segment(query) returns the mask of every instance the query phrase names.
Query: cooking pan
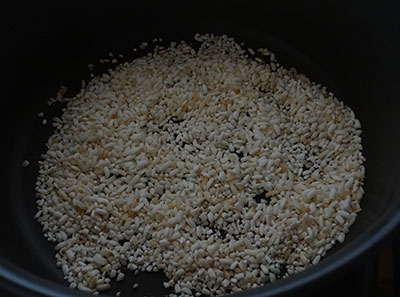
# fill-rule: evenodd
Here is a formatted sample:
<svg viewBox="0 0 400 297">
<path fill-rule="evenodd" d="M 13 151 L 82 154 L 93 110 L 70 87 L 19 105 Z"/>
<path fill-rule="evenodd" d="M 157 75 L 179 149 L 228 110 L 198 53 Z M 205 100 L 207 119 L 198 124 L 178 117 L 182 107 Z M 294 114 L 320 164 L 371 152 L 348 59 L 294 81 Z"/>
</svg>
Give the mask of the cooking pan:
<svg viewBox="0 0 400 297">
<path fill-rule="evenodd" d="M 46 149 L 45 143 L 52 132 L 51 118 L 62 113 L 62 103 L 50 107 L 45 103 L 63 85 L 68 87 L 67 96 L 72 96 L 80 89 L 81 81 L 89 79 L 88 63 L 95 64 L 95 74 L 105 72 L 113 64 L 98 64 L 99 59 L 106 57 L 110 51 L 123 54 L 128 62 L 146 51 L 133 52 L 132 48 L 155 37 L 162 37 L 165 42 L 185 40 L 189 42 L 196 32 L 205 33 L 226 34 L 254 48 L 267 47 L 276 53 L 279 60 L 285 66 L 293 66 L 313 80 L 325 85 L 354 110 L 362 125 L 363 152 L 367 159 L 366 164 L 365 194 L 361 205 L 362 210 L 343 244 L 334 247 L 320 263 L 300 273 L 256 289 L 240 292 L 244 296 L 302 296 L 333 279 L 351 266 L 365 260 L 398 231 L 400 223 L 400 105 L 398 86 L 400 79 L 400 29 L 397 14 L 399 8 L 395 1 L 212 1 L 19 1 L 4 9 L 2 32 L 1 126 L 2 144 L 0 239 L 0 285 L 20 296 L 87 296 L 76 290 L 69 289 L 55 263 L 54 246 L 43 238 L 40 225 L 33 220 L 36 210 L 34 189 L 40 156 Z M 166 280 L 162 273 L 131 275 L 123 283 L 113 285 L 113 289 L 104 294 L 113 294 L 118 291 L 132 294 L 132 281 L 140 283 L 136 296 L 163 296 L 167 293 L 161 283 Z M 44 112 L 47 124 L 43 124 L 38 112 Z M 26 169 L 20 166 L 25 159 L 31 163 Z"/>
</svg>

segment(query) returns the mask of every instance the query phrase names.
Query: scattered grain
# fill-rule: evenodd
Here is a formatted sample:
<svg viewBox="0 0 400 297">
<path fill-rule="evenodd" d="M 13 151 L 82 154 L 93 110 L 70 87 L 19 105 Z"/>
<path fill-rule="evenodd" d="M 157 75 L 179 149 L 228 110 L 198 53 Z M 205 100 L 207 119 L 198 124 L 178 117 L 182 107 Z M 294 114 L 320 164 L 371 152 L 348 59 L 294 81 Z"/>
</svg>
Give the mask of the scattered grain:
<svg viewBox="0 0 400 297">
<path fill-rule="evenodd" d="M 54 122 L 56 130 L 47 143 L 48 150 L 39 163 L 39 175 L 37 180 L 38 212 L 35 218 L 42 224 L 45 237 L 55 244 L 57 262 L 73 288 L 96 293 L 110 289 L 110 279 L 124 280 L 124 270 L 153 272 L 161 269 L 171 280 L 162 285 L 175 291 L 170 297 L 182 296 L 219 295 L 243 290 L 277 280 L 285 267 L 289 275 L 318 263 L 335 242 L 342 242 L 360 207 L 364 172 L 359 122 L 352 111 L 321 86 L 313 83 L 306 76 L 284 68 L 275 60 L 275 55 L 266 49 L 256 50 L 263 56 L 270 56 L 270 62 L 254 57 L 255 51 L 225 36 L 204 35 L 196 34 L 195 39 L 201 43 L 197 51 L 185 43 L 172 43 L 170 48 L 156 47 L 153 53 L 123 64 L 83 85 L 81 92 L 71 100 L 64 100 L 65 87 L 49 102 L 68 101 L 63 116 Z M 144 50 L 149 44 L 144 42 L 139 47 Z M 25 168 L 29 163 L 26 159 L 22 164 Z"/>
</svg>

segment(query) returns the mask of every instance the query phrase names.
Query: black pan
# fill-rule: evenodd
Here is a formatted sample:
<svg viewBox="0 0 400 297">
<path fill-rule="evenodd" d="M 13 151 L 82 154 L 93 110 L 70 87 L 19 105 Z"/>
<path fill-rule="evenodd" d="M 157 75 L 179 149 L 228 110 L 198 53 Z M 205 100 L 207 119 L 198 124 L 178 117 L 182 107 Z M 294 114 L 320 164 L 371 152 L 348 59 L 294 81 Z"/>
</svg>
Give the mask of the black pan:
<svg viewBox="0 0 400 297">
<path fill-rule="evenodd" d="M 45 152 L 45 143 L 52 132 L 51 117 L 61 113 L 62 105 L 49 108 L 46 104 L 48 98 L 55 95 L 61 85 L 67 85 L 71 96 L 80 89 L 81 80 L 89 78 L 87 65 L 107 56 L 109 51 L 124 54 L 127 61 L 146 52 L 133 53 L 132 48 L 155 37 L 161 37 L 166 41 L 184 39 L 190 41 L 195 32 L 225 33 L 247 43 L 253 48 L 267 47 L 274 51 L 282 64 L 295 67 L 313 80 L 324 84 L 354 110 L 362 125 L 364 153 L 367 159 L 366 166 L 365 195 L 362 202 L 362 210 L 343 244 L 337 246 L 316 266 L 296 275 L 269 285 L 242 293 L 248 296 L 302 296 L 314 288 L 322 286 L 349 267 L 367 258 L 399 228 L 400 221 L 400 102 L 398 86 L 400 81 L 400 32 L 397 5 L 395 1 L 230 1 L 70 1 L 20 1 L 3 10 L 5 23 L 2 27 L 2 63 L 1 122 L 2 148 L 0 238 L 0 285 L 20 296 L 78 296 L 79 292 L 69 289 L 55 263 L 53 246 L 43 238 L 40 226 L 32 219 L 36 212 L 34 188 L 40 154 Z M 166 292 L 161 285 L 165 277 L 161 274 L 139 274 L 134 281 L 141 283 L 136 296 L 164 296 Z M 128 280 L 114 286 L 110 294 L 120 290 L 132 294 L 131 284 L 134 277 L 128 275 Z M 42 110 L 50 122 L 44 127 L 37 115 Z M 96 74 L 105 71 L 110 65 L 95 67 Z M 26 169 L 21 166 L 25 158 L 32 164 Z"/>
</svg>

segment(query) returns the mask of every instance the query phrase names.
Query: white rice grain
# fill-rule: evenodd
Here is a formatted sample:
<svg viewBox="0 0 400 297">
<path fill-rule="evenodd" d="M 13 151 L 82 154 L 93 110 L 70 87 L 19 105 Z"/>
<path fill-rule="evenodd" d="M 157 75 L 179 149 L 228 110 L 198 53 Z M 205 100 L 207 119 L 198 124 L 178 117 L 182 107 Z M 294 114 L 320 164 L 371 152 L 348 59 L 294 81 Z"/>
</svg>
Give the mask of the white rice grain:
<svg viewBox="0 0 400 297">
<path fill-rule="evenodd" d="M 170 280 L 162 285 L 175 290 L 169 297 L 230 294 L 275 281 L 285 268 L 289 275 L 317 264 L 334 243 L 343 241 L 360 208 L 364 175 L 360 125 L 353 112 L 324 87 L 311 82 L 305 75 L 283 68 L 268 49 L 257 49 L 258 53 L 271 59 L 254 58 L 255 51 L 227 36 L 204 35 L 196 34 L 195 39 L 200 43 L 198 50 L 183 42 L 172 42 L 169 48 L 159 45 L 149 54 L 118 66 L 82 85 L 82 90 L 73 98 L 64 98 L 66 87 L 50 103 L 66 101 L 62 117 L 54 119 L 55 133 L 48 139 L 47 150 L 40 161 L 36 189 L 38 211 L 34 218 L 42 225 L 47 240 L 55 243 L 57 264 L 72 288 L 95 293 L 110 289 L 110 280 L 123 281 L 125 268 L 135 273 L 163 271 Z M 101 62 L 117 63 L 121 55 L 111 54 Z M 139 47 L 144 51 L 149 43 L 143 42 Z M 30 164 L 26 159 L 21 166 L 26 167 Z"/>
</svg>

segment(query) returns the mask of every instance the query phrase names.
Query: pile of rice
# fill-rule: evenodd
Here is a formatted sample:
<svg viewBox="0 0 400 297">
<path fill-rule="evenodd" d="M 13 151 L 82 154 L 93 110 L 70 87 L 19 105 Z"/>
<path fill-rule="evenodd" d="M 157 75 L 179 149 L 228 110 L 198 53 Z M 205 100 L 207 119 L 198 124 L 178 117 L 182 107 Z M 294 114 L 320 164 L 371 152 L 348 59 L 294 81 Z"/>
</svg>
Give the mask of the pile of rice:
<svg viewBox="0 0 400 297">
<path fill-rule="evenodd" d="M 42 225 L 45 237 L 55 244 L 57 263 L 71 287 L 93 292 L 109 290 L 112 277 L 122 281 L 126 268 L 133 272 L 162 270 L 170 280 L 163 286 L 173 288 L 171 296 L 221 295 L 263 285 L 303 270 L 317 263 L 336 242 L 342 242 L 360 210 L 364 173 L 360 124 L 351 110 L 320 85 L 313 83 L 303 75 L 280 66 L 268 49 L 258 49 L 256 58 L 252 49 L 245 50 L 230 37 L 198 34 L 194 38 L 202 45 L 196 50 L 184 42 L 172 43 L 169 48 L 157 47 L 146 56 L 118 66 L 107 74 L 95 78 L 68 103 L 61 118 L 54 118 L 55 132 L 48 141 L 48 150 L 43 156 L 37 181 L 38 211 L 36 218 Z"/>
</svg>

